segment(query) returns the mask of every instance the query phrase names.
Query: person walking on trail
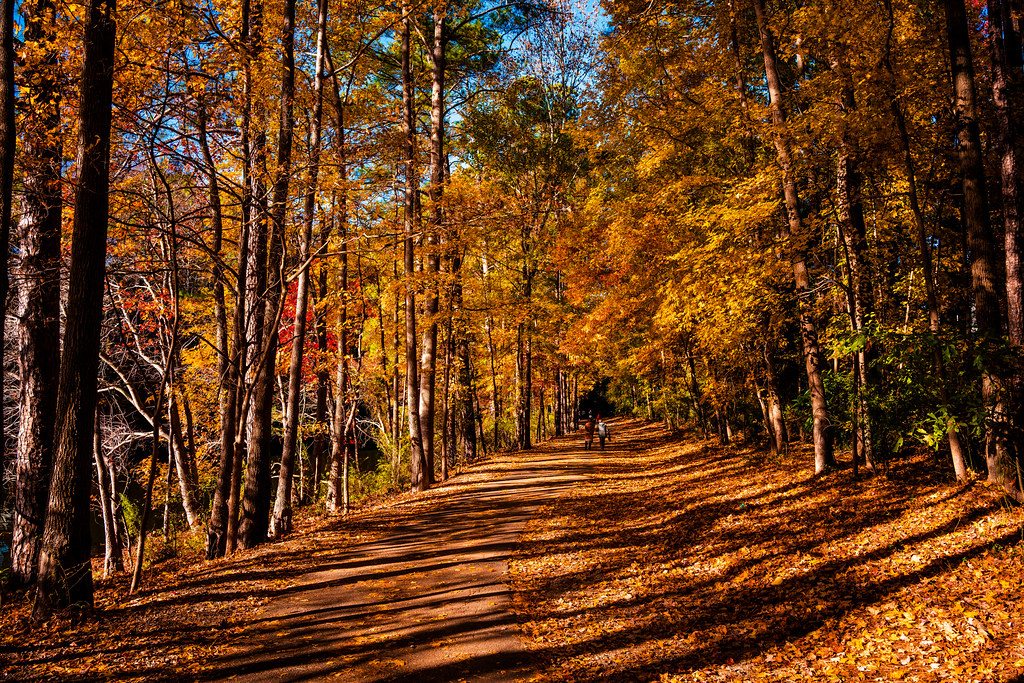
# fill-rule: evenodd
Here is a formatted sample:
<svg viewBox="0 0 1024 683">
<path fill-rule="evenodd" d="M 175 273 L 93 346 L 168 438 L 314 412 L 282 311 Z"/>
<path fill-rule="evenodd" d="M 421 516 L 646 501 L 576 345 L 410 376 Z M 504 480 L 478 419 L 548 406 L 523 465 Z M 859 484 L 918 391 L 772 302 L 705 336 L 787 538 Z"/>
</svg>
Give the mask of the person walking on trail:
<svg viewBox="0 0 1024 683">
<path fill-rule="evenodd" d="M 584 442 L 585 450 L 590 450 L 592 446 L 593 438 L 594 440 L 595 424 L 593 419 L 589 419 L 585 425 L 585 437 Z"/>
<path fill-rule="evenodd" d="M 597 427 L 596 428 L 600 443 L 601 450 L 604 450 L 606 439 L 610 440 L 610 430 L 607 424 L 598 417 Z"/>
</svg>

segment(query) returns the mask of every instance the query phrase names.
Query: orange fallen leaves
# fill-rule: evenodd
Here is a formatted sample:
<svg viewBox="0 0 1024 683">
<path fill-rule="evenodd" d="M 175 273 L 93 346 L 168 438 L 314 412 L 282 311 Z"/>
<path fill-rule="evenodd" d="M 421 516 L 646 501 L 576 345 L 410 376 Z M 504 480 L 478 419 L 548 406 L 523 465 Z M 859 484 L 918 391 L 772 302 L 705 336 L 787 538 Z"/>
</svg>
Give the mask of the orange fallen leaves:
<svg viewBox="0 0 1024 683">
<path fill-rule="evenodd" d="M 608 466 L 605 476 L 582 484 L 532 521 L 510 568 L 515 605 L 529 635 L 529 646 L 546 664 L 545 680 L 776 681 L 808 680 L 997 681 L 1017 676 L 1024 661 L 1024 638 L 1020 614 L 1024 561 L 1019 544 L 1024 534 L 1022 511 L 1001 506 L 982 486 L 955 487 L 940 480 L 929 460 L 901 463 L 889 476 L 856 482 L 844 470 L 815 480 L 802 451 L 781 464 L 764 463 L 752 453 L 671 439 L 654 429 L 632 431 L 635 448 Z"/>
</svg>

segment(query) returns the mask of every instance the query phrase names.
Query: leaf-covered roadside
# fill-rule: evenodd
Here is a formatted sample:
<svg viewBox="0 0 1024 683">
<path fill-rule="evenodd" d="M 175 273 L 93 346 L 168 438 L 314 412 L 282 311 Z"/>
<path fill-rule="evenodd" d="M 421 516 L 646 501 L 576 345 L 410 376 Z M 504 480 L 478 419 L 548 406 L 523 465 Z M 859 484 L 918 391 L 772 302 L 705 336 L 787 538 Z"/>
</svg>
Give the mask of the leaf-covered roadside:
<svg viewBox="0 0 1024 683">
<path fill-rule="evenodd" d="M 536 517 L 524 535 L 511 568 L 516 609 L 525 623 L 530 648 L 546 662 L 545 680 L 640 680 L 644 681 L 811 680 L 1003 681 L 1024 673 L 1024 634 L 1021 629 L 1020 592 L 1024 577 L 1020 547 L 1024 517 L 1019 509 L 1006 507 L 979 482 L 956 487 L 926 475 L 935 466 L 925 459 L 896 464 L 888 475 L 857 482 L 845 470 L 815 479 L 804 452 L 772 463 L 743 450 L 668 438 L 658 427 L 632 428 L 624 435 L 633 442 L 606 452 L 610 473 L 582 485 Z"/>
</svg>

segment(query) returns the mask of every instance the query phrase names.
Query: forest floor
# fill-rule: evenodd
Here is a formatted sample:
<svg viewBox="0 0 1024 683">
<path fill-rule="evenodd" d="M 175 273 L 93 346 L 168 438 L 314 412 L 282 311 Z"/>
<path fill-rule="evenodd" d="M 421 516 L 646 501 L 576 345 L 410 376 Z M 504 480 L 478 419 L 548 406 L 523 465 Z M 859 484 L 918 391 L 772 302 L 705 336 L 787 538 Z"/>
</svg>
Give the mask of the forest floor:
<svg viewBox="0 0 1024 683">
<path fill-rule="evenodd" d="M 671 436 L 657 426 L 621 420 L 606 451 L 582 451 L 578 435 L 552 440 L 532 452 L 501 455 L 473 467 L 423 496 L 404 495 L 361 509 L 342 520 L 299 515 L 296 533 L 284 541 L 209 563 L 188 552 L 147 572 L 144 591 L 128 599 L 123 578 L 98 583 L 96 610 L 80 619 L 60 618 L 33 629 L 25 600 L 0 609 L 0 680 L 83 680 L 612 681 L 879 680 L 1024 681 L 1024 631 L 1020 609 L 1024 584 L 1024 512 L 1006 505 L 979 481 L 960 486 L 941 481 L 930 458 L 900 460 L 885 474 L 855 482 L 847 469 L 814 478 L 805 449 L 781 458 Z"/>
<path fill-rule="evenodd" d="M 777 459 L 745 449 L 673 438 L 651 427 L 643 450 L 607 451 L 611 474 L 585 482 L 532 519 L 511 564 L 514 604 L 527 634 L 527 647 L 540 661 L 543 681 L 981 681 L 1024 681 L 1024 511 L 1009 506 L 979 480 L 958 486 L 942 479 L 930 454 L 893 463 L 886 474 L 856 481 L 848 469 L 813 477 L 813 454 L 806 448 Z"/>
</svg>

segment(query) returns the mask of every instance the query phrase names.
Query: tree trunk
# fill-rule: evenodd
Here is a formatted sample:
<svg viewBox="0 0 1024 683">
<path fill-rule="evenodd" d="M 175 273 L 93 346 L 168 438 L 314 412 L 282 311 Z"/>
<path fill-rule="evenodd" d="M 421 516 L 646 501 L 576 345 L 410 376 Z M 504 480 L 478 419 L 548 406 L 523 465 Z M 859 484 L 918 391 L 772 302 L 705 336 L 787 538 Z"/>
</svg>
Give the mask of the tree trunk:
<svg viewBox="0 0 1024 683">
<path fill-rule="evenodd" d="M 538 395 L 537 399 L 538 405 L 538 416 L 536 438 L 536 443 L 540 444 L 544 441 L 546 434 L 546 421 L 545 400 L 543 388 L 542 386 L 538 391 Z"/>
<path fill-rule="evenodd" d="M 572 397 L 572 408 L 573 432 L 578 431 L 579 427 L 579 413 L 578 380 L 578 376 L 574 374 L 573 376 Z"/>
<path fill-rule="evenodd" d="M 555 394 L 553 398 L 554 406 L 554 414 L 553 418 L 554 424 L 554 437 L 562 436 L 564 432 L 563 417 L 563 374 L 561 366 L 555 368 Z"/>
<path fill-rule="evenodd" d="M 155 398 L 152 425 L 152 440 L 149 464 L 149 469 L 141 512 L 139 518 L 139 535 L 137 541 L 135 561 L 129 590 L 129 594 L 134 594 L 140 585 L 150 516 L 152 508 L 153 489 L 156 476 L 161 434 L 161 411 L 166 387 L 168 386 L 171 366 L 169 361 L 166 365 Z M 172 357 L 174 348 L 168 358 Z"/>
<path fill-rule="evenodd" d="M 299 248 L 300 271 L 297 286 L 293 335 L 289 367 L 287 410 L 283 449 L 275 504 L 269 533 L 274 539 L 291 532 L 291 520 L 292 476 L 298 443 L 299 419 L 299 399 L 302 392 L 302 368 L 304 351 L 310 271 L 310 248 L 315 211 L 315 200 L 319 169 L 323 93 L 323 81 L 322 76 L 325 58 L 326 27 L 328 7 L 327 0 L 319 0 L 317 41 L 314 82 L 314 99 L 308 175 L 304 204 L 304 219 Z M 294 21 L 294 5 L 291 10 L 291 20 Z"/>
<path fill-rule="evenodd" d="M 786 132 L 786 117 L 773 37 L 765 15 L 764 0 L 753 0 L 762 47 L 774 129 L 774 139 L 779 166 L 783 173 L 783 186 L 788 220 L 783 225 L 783 238 L 790 242 L 791 260 L 799 303 L 801 339 L 809 385 L 814 428 L 815 473 L 819 474 L 834 464 L 832 437 L 826 403 L 822 369 L 824 363 L 819 344 L 811 297 L 810 277 L 806 264 L 806 254 L 799 244 L 806 238 L 800 211 L 795 175 L 792 169 L 790 140 Z"/>
<path fill-rule="evenodd" d="M 716 427 L 720 443 L 724 445 L 728 443 L 730 438 L 729 431 L 726 420 L 719 382 L 716 368 L 709 363 L 706 357 L 703 360 L 706 373 L 711 380 L 711 398 L 713 402 Z"/>
<path fill-rule="evenodd" d="M 845 116 L 853 115 L 856 108 L 852 79 L 846 57 L 841 46 L 833 44 L 830 50 L 831 68 L 840 81 L 841 90 L 837 103 L 837 116 L 839 120 L 839 156 L 837 166 L 837 199 L 839 224 L 845 248 L 849 272 L 848 288 L 851 330 L 864 337 L 866 321 L 872 310 L 871 301 L 870 275 L 866 267 L 866 232 L 861 195 L 861 181 Z M 871 378 L 866 338 L 856 351 L 855 376 L 855 453 L 859 453 L 870 470 L 874 467 L 872 435 L 872 419 L 869 409 L 868 396 L 871 390 Z"/>
<path fill-rule="evenodd" d="M 10 282 L 9 275 L 10 238 L 12 218 L 13 180 L 17 146 L 17 132 L 15 126 L 15 114 L 16 94 L 14 80 L 14 64 L 15 54 L 13 34 L 14 28 L 14 0 L 4 0 L 0 5 L 0 253 L 3 257 L 0 268 L 0 324 L 0 350 L 5 348 L 7 306 Z M 9 456 L 6 444 L 0 444 L 0 476 L 5 472 Z M 0 490 L 0 510 L 6 509 L 4 490 Z M 45 474 L 37 479 L 45 479 Z M 0 489 L 6 488 L 0 483 Z"/>
<path fill-rule="evenodd" d="M 444 98 L 445 78 L 445 10 L 443 5 L 433 10 L 433 43 L 430 48 L 431 82 L 430 179 L 429 194 L 431 202 L 424 258 L 424 270 L 427 275 L 427 294 L 424 304 L 425 328 L 423 332 L 420 368 L 419 415 L 427 485 L 434 482 L 434 437 L 437 325 L 440 257 L 439 253 L 443 218 L 442 205 L 444 174 L 444 153 L 443 149 L 445 102 Z"/>
<path fill-rule="evenodd" d="M 239 276 L 244 269 L 246 275 L 244 283 L 240 278 L 236 314 L 241 316 L 244 333 L 239 361 L 239 385 L 236 399 L 235 438 L 232 449 L 231 477 L 227 505 L 226 552 L 233 553 L 237 545 L 240 516 L 242 471 L 251 438 L 249 438 L 253 373 L 258 371 L 259 355 L 262 344 L 263 318 L 263 296 L 266 285 L 267 203 L 265 182 L 266 162 L 265 112 L 259 98 L 253 96 L 254 81 L 258 78 L 253 65 L 259 66 L 262 49 L 262 20 L 263 6 L 261 1 L 241 0 L 241 35 L 244 39 L 243 72 L 242 150 L 243 154 L 243 229 L 246 233 L 246 265 L 239 267 Z M 240 312 L 237 307 L 243 300 L 245 305 Z"/>
<path fill-rule="evenodd" d="M 485 327 L 487 335 L 487 342 L 490 366 L 491 382 L 491 403 L 490 408 L 491 412 L 493 433 L 492 438 L 492 451 L 498 451 L 500 447 L 499 440 L 499 406 L 498 385 L 496 369 L 495 348 L 492 332 L 492 319 L 490 313 L 488 313 L 485 320 Z"/>
<path fill-rule="evenodd" d="M 476 427 L 477 413 L 475 406 L 476 391 L 470 349 L 470 335 L 464 308 L 464 292 L 462 274 L 463 252 L 460 247 L 453 255 L 451 262 L 452 292 L 452 332 L 449 343 L 451 347 L 452 363 L 459 362 L 457 401 L 457 407 L 452 410 L 452 444 L 456 444 L 458 431 L 462 432 L 463 454 L 462 463 L 471 462 L 476 459 L 477 449 Z M 455 427 L 461 424 L 461 430 Z"/>
<path fill-rule="evenodd" d="M 229 351 L 229 334 L 226 307 L 225 290 L 225 274 L 222 260 L 223 236 L 223 216 L 217 168 L 209 144 L 207 130 L 208 117 L 205 98 L 201 91 L 197 98 L 197 116 L 199 141 L 204 160 L 208 186 L 208 198 L 210 203 L 209 218 L 213 233 L 211 249 L 213 258 L 212 271 L 212 278 L 214 290 L 214 315 L 216 326 L 216 347 L 218 354 L 218 368 L 220 408 L 222 416 L 226 400 L 225 380 L 230 362 Z"/>
<path fill-rule="evenodd" d="M 517 386 L 516 419 L 517 445 L 519 450 L 528 450 L 532 448 L 531 440 L 532 396 L 532 333 L 530 323 L 520 322 L 518 326 L 517 343 Z M 522 269 L 523 299 L 526 308 L 530 309 L 532 297 L 533 270 L 529 263 L 524 262 Z M 529 237 L 524 232 L 523 243 L 523 260 L 529 259 L 528 241 Z"/>
<path fill-rule="evenodd" d="M 116 490 L 112 490 L 112 478 L 102 446 L 102 433 L 99 413 L 97 409 L 94 425 L 93 455 L 97 474 L 97 481 L 104 532 L 104 546 L 105 550 L 104 567 L 104 579 L 124 571 L 123 558 L 123 551 L 116 527 L 113 500 Z"/>
<path fill-rule="evenodd" d="M 1000 334 L 1000 315 L 993 255 L 994 243 L 986 197 L 984 168 L 977 113 L 973 67 L 964 0 L 945 0 L 947 27 L 954 92 L 957 147 L 961 170 L 963 197 L 962 216 L 971 257 L 971 272 L 976 324 L 983 343 L 992 343 Z M 1012 490 L 1020 496 L 1015 484 L 1016 476 L 1011 460 L 993 369 L 986 358 L 982 384 L 982 399 L 988 413 L 988 428 L 986 436 L 986 456 L 989 480 Z"/>
<path fill-rule="evenodd" d="M 196 497 L 196 484 L 191 463 L 194 459 L 194 450 L 186 445 L 182 428 L 180 405 L 172 386 L 168 404 L 170 432 L 169 447 L 173 454 L 169 456 L 169 463 L 172 457 L 175 465 L 187 523 L 190 529 L 195 527 L 200 521 L 200 507 Z"/>
<path fill-rule="evenodd" d="M 393 412 L 391 423 L 392 428 L 391 435 L 391 442 L 396 453 L 399 448 L 402 418 L 401 414 L 403 397 L 402 376 L 399 360 L 403 343 L 400 324 L 400 318 L 402 298 L 396 289 L 392 314 L 393 346 L 394 365 L 392 371 L 392 393 L 394 400 L 392 407 Z M 394 280 L 399 281 L 397 257 L 392 263 Z"/>
<path fill-rule="evenodd" d="M 403 157 L 405 168 L 404 220 L 405 244 L 404 262 L 405 268 L 406 364 L 406 381 L 408 400 L 408 415 L 410 436 L 411 486 L 413 492 L 422 492 L 429 488 L 430 476 L 428 472 L 418 407 L 420 403 L 420 391 L 416 343 L 416 304 L 413 279 L 415 270 L 415 255 L 414 251 L 416 198 L 418 183 L 415 160 L 414 94 L 410 63 L 410 25 L 412 20 L 411 11 L 407 2 L 402 2 L 403 18 L 401 34 L 401 61 L 403 96 Z"/>
<path fill-rule="evenodd" d="M 171 518 L 171 500 L 175 462 L 175 453 L 173 445 L 173 440 L 169 439 L 167 445 L 167 460 L 165 474 L 164 499 L 164 511 L 161 530 L 165 539 L 170 536 Z"/>
<path fill-rule="evenodd" d="M 89 0 L 85 10 L 84 51 L 80 93 L 79 121 L 78 182 L 76 186 L 67 300 L 67 312 L 57 398 L 54 458 L 48 507 L 39 564 L 38 587 L 32 618 L 37 622 L 46 620 L 57 609 L 71 605 L 93 606 L 93 585 L 91 572 L 89 515 L 92 451 L 106 259 L 112 93 L 115 43 L 115 0 Z"/>
<path fill-rule="evenodd" d="M 59 73 L 54 23 L 56 10 L 51 0 L 38 0 L 34 4 L 24 3 L 21 7 L 25 22 L 24 75 L 25 85 L 33 94 L 35 105 L 26 109 L 22 123 L 23 175 L 22 215 L 19 226 L 21 258 L 17 266 L 18 287 L 16 317 L 18 326 L 19 416 L 10 586 L 17 587 L 33 584 L 38 570 L 39 551 L 45 520 L 48 489 L 51 477 L 57 386 L 59 372 L 60 304 L 61 180 L 62 148 L 60 126 L 61 91 L 58 83 Z M 1 29 L 4 42 L 9 40 L 10 31 Z M 9 7 L 3 6 L 4 17 Z M 0 231 L 6 232 L 6 222 Z"/>
<path fill-rule="evenodd" d="M 246 470 L 246 480 L 239 531 L 239 543 L 242 548 L 251 548 L 266 541 L 269 529 L 270 497 L 270 463 L 273 437 L 272 428 L 272 410 L 276 371 L 276 353 L 279 340 L 278 333 L 284 286 L 282 270 L 285 256 L 285 224 L 291 169 L 291 160 L 294 125 L 295 70 L 294 49 L 296 0 L 286 0 L 283 8 L 281 41 L 282 51 L 281 96 L 276 167 L 268 246 L 263 340 L 264 348 L 254 387 L 253 416 Z"/>
<path fill-rule="evenodd" d="M 347 193 L 343 187 L 340 207 L 339 226 L 339 236 L 342 242 L 339 270 L 339 286 L 341 293 L 341 301 L 337 324 L 338 352 L 334 414 L 334 425 L 331 461 L 326 504 L 328 513 L 335 514 L 346 512 L 345 503 L 347 496 L 347 478 L 348 438 L 349 420 L 345 418 L 349 403 L 355 410 L 355 402 L 350 397 L 348 366 L 349 347 L 348 334 L 348 267 L 347 226 Z"/>
<path fill-rule="evenodd" d="M 694 404 L 695 410 L 701 426 L 704 438 L 709 438 L 710 432 L 707 418 L 704 408 L 704 402 L 699 383 L 696 374 L 694 358 L 691 349 L 690 341 L 687 340 L 684 347 L 684 351 L 686 354 L 688 370 L 689 370 L 690 389 Z"/>
<path fill-rule="evenodd" d="M 334 413 L 332 419 L 332 444 L 326 500 L 326 508 L 329 514 L 347 513 L 347 461 L 348 455 L 346 410 L 350 400 L 348 365 L 349 344 L 348 337 L 348 196 L 347 187 L 348 175 L 344 102 L 331 55 L 328 50 L 325 55 L 332 78 L 336 125 L 335 154 L 341 181 L 340 198 L 337 209 L 337 220 L 340 245 L 340 255 L 338 267 L 338 284 L 340 295 L 339 310 L 336 325 L 336 337 L 338 341 L 338 356 L 336 371 Z M 351 406 L 355 410 L 355 400 Z"/>
<path fill-rule="evenodd" d="M 331 374 L 323 363 L 317 373 L 317 388 L 315 412 L 315 421 L 318 427 L 318 432 L 314 443 L 313 458 L 313 471 L 311 499 L 315 500 L 318 495 L 320 484 L 325 472 L 325 463 L 329 462 L 330 430 L 327 420 L 327 404 L 331 381 Z M 329 351 L 328 332 L 328 312 L 316 304 L 317 328 L 317 344 L 319 352 L 323 358 Z M 333 214 L 330 219 L 326 218 L 321 220 L 319 247 L 320 252 L 326 251 L 333 231 Z M 317 290 L 317 303 L 325 298 L 327 293 L 329 268 L 327 262 L 322 262 L 319 268 L 319 278 Z M 339 139 L 343 141 L 344 135 L 343 125 L 345 117 L 341 116 L 338 120 L 342 126 L 339 130 Z M 343 156 L 343 143 L 338 149 Z M 325 59 L 328 54 L 325 41 Z M 335 101 L 340 105 L 340 95 Z"/>
<path fill-rule="evenodd" d="M 219 403 L 221 438 L 221 456 L 219 460 L 217 483 L 211 508 L 211 518 L 208 526 L 206 551 L 207 559 L 223 556 L 226 546 L 226 522 L 235 431 L 235 409 L 237 397 L 238 373 L 237 348 L 229 348 L 229 331 L 226 306 L 224 268 L 222 262 L 223 219 L 217 168 L 209 146 L 207 131 L 207 114 L 205 98 L 201 93 L 197 100 L 197 112 L 199 140 L 206 166 L 210 209 L 210 219 L 214 234 L 212 247 L 215 312 L 218 357 Z M 240 279 L 238 283 L 235 318 L 240 309 L 244 309 L 244 272 L 247 228 L 246 209 L 243 207 L 243 218 L 238 242 Z M 243 123 L 243 155 L 246 164 L 248 159 L 247 132 Z"/>
<path fill-rule="evenodd" d="M 1020 230 L 1021 232 L 1020 201 L 1017 184 L 1015 112 L 1009 96 L 1008 63 L 1004 38 L 1004 17 L 1006 0 L 988 0 L 987 7 L 990 32 L 989 41 L 992 65 L 992 89 L 998 124 L 998 146 L 1000 158 L 1000 173 L 1004 237 L 1007 304 L 1008 335 L 1014 346 L 1024 344 L 1024 290 L 1022 284 Z M 1018 51 L 1021 45 L 1017 42 Z"/>
<path fill-rule="evenodd" d="M 440 480 L 445 483 L 449 476 L 449 465 L 455 451 L 456 443 L 453 415 L 450 404 L 451 392 L 451 372 L 454 355 L 453 350 L 454 312 L 449 309 L 444 346 L 445 353 L 442 398 L 442 436 L 441 443 L 442 449 L 440 461 Z"/>
<path fill-rule="evenodd" d="M 311 482 L 310 493 L 304 497 L 308 501 L 316 500 L 322 476 L 329 441 L 326 427 L 327 411 L 327 401 L 331 374 L 325 369 L 319 369 L 317 373 L 317 384 L 314 413 L 314 422 L 317 427 L 317 432 L 314 440 L 311 461 Z M 328 353 L 327 316 L 319 304 L 326 289 L 326 266 L 320 265 L 318 293 L 314 300 L 314 309 L 316 313 L 316 335 L 318 355 L 322 358 Z M 321 234 L 326 233 L 325 227 L 331 221 L 323 220 L 321 228 Z M 326 242 L 322 235 L 320 248 L 322 249 Z"/>
<path fill-rule="evenodd" d="M 242 370 L 245 360 L 245 325 L 247 269 L 249 258 L 249 236 L 248 221 L 243 215 L 238 242 L 238 261 L 235 286 L 236 298 L 232 324 L 232 338 L 230 354 L 222 381 L 222 392 L 224 399 L 221 405 L 221 449 L 207 538 L 206 555 L 207 559 L 224 556 L 228 549 L 233 524 L 229 504 L 237 488 L 235 481 L 236 460 L 240 463 L 240 446 L 236 446 L 242 421 L 239 415 L 239 398 L 241 390 Z"/>
<path fill-rule="evenodd" d="M 785 452 L 788 444 L 788 435 L 783 414 L 779 384 L 775 367 L 774 354 L 767 342 L 764 347 L 764 353 L 767 375 L 768 400 L 769 416 L 775 441 L 775 451 L 780 454 Z"/>
</svg>

